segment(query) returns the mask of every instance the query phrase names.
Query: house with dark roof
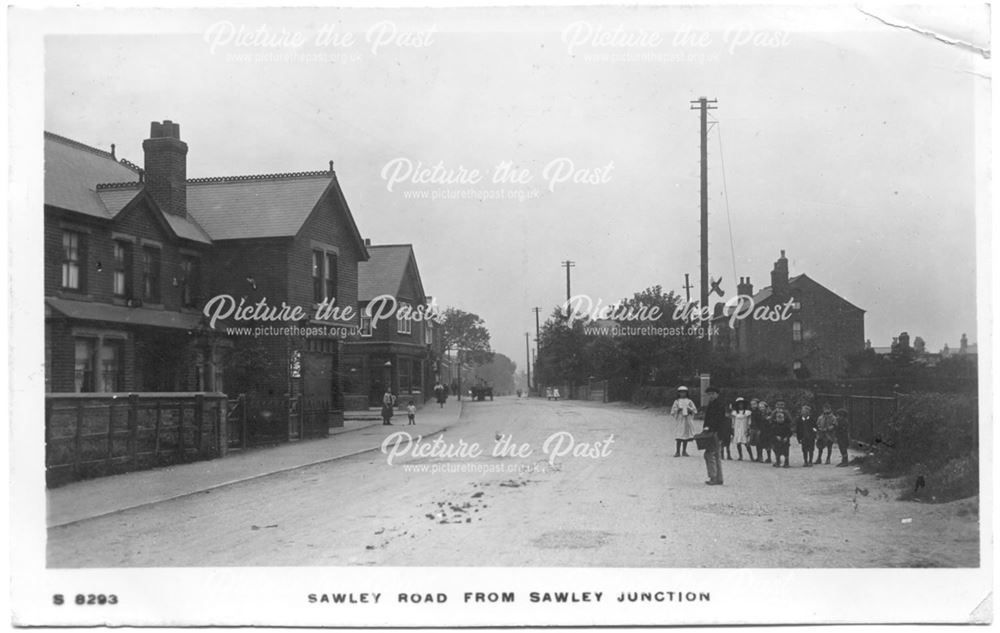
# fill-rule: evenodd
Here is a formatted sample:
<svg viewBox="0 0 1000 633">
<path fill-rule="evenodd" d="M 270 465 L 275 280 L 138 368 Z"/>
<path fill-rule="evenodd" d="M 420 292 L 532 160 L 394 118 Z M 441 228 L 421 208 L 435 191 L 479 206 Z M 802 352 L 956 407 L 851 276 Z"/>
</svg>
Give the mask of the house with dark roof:
<svg viewBox="0 0 1000 633">
<path fill-rule="evenodd" d="M 404 405 L 411 398 L 419 405 L 432 395 L 433 385 L 442 377 L 443 349 L 440 329 L 434 320 L 405 318 L 401 316 L 418 307 L 432 305 L 432 299 L 425 292 L 413 248 L 411 244 L 373 245 L 368 244 L 369 260 L 358 263 L 358 300 L 361 313 L 359 338 L 348 342 L 345 359 L 349 398 L 356 403 L 354 409 L 379 405 L 387 385 Z M 393 315 L 380 319 L 379 314 Z M 365 316 L 370 306 L 371 316 Z M 395 312 L 388 312 L 394 304 Z"/>
<path fill-rule="evenodd" d="M 846 357 L 863 350 L 865 346 L 863 310 L 803 273 L 789 278 L 788 261 L 782 250 L 771 272 L 771 285 L 755 292 L 749 277 L 740 279 L 737 290 L 739 296 L 752 298 L 752 303 L 716 307 L 712 324 L 718 328 L 712 340 L 714 349 L 733 352 L 748 362 L 767 361 L 785 367 L 790 377 L 831 379 L 841 376 L 846 368 Z M 746 318 L 732 319 L 734 310 L 745 310 L 742 305 L 751 306 L 761 318 L 755 318 L 751 312 Z M 773 320 L 763 317 L 767 314 L 787 314 L 787 318 Z"/>
<path fill-rule="evenodd" d="M 152 122 L 150 137 L 143 142 L 144 168 L 116 157 L 114 146 L 108 152 L 53 134 L 45 133 L 45 238 L 46 386 L 52 392 L 179 391 L 220 391 L 282 397 L 300 396 L 327 401 L 333 410 L 343 407 L 340 361 L 345 338 L 357 330 L 357 319 L 332 319 L 315 313 L 319 304 L 356 307 L 358 287 L 357 264 L 369 256 L 333 169 L 309 172 L 189 179 L 186 172 L 187 144 L 180 139 L 179 124 Z M 221 318 L 212 327 L 202 311 L 208 299 L 228 294 L 234 303 L 301 306 L 306 317 L 294 322 Z M 268 333 L 226 332 L 226 326 L 278 326 Z"/>
</svg>

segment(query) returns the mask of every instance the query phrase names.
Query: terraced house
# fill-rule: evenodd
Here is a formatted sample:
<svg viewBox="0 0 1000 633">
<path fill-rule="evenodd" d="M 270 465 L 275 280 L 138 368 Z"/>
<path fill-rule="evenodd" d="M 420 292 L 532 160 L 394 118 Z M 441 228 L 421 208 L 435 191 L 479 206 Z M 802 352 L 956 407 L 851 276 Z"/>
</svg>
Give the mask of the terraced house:
<svg viewBox="0 0 1000 633">
<path fill-rule="evenodd" d="M 108 152 L 53 134 L 45 133 L 45 219 L 46 387 L 49 392 L 164 392 L 217 391 L 279 397 L 325 398 L 334 410 L 342 408 L 341 355 L 347 328 L 357 328 L 357 321 L 316 321 L 315 306 L 332 297 L 339 306 L 358 304 L 358 263 L 370 257 L 332 168 L 311 172 L 187 179 L 187 144 L 181 140 L 178 123 L 152 122 L 149 138 L 143 141 L 144 168 L 116 156 L 114 145 Z M 233 334 L 223 327 L 256 325 L 231 321 L 211 327 L 201 311 L 207 299 L 224 294 L 253 303 L 301 305 L 308 317 L 299 322 L 268 324 L 296 328 L 272 335 Z"/>
</svg>

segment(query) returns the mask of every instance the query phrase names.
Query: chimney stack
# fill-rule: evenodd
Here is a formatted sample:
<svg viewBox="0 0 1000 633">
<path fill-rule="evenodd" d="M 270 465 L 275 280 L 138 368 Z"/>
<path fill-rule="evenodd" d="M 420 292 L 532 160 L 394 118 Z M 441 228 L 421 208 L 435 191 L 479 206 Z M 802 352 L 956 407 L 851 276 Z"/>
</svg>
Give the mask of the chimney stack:
<svg viewBox="0 0 1000 633">
<path fill-rule="evenodd" d="M 364 241 L 365 246 L 367 247 L 372 245 L 371 240 L 370 238 L 365 238 Z"/>
<path fill-rule="evenodd" d="M 781 250 L 779 259 L 775 262 L 774 267 L 771 273 L 771 284 L 772 290 L 775 295 L 788 295 L 789 289 L 788 261 L 785 255 L 785 251 Z"/>
<path fill-rule="evenodd" d="M 150 138 L 143 141 L 145 182 L 148 190 L 164 212 L 183 217 L 187 217 L 186 192 L 186 156 L 188 149 L 187 144 L 180 140 L 179 125 L 169 120 L 151 123 Z"/>
<path fill-rule="evenodd" d="M 737 289 L 737 294 L 753 297 L 753 286 L 751 282 L 749 277 L 741 277 L 738 284 Z"/>
</svg>

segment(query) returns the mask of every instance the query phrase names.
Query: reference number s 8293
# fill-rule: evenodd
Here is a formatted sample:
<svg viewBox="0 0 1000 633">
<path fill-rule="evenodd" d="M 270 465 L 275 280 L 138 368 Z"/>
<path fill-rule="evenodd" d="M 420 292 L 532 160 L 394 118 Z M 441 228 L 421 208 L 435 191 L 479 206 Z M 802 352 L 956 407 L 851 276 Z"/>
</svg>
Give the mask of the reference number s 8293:
<svg viewBox="0 0 1000 633">
<path fill-rule="evenodd" d="M 75 594 L 74 596 L 68 597 L 63 594 L 53 594 L 53 604 L 58 606 L 69 603 L 79 605 L 114 605 L 118 604 L 118 597 L 114 594 Z"/>
</svg>

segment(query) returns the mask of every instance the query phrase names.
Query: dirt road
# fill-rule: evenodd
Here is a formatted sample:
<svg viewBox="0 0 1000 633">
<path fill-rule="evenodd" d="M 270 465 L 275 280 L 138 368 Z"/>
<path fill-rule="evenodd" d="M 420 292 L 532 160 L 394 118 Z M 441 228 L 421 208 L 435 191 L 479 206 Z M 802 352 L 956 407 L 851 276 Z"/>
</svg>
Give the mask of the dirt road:
<svg viewBox="0 0 1000 633">
<path fill-rule="evenodd" d="M 663 413 L 610 405 L 507 398 L 467 404 L 462 421 L 439 438 L 438 448 L 427 439 L 414 454 L 413 444 L 389 466 L 386 455 L 376 452 L 276 475 L 204 493 L 49 530 L 48 559 L 52 567 L 175 566 L 333 566 L 342 565 L 692 567 L 977 567 L 979 556 L 978 507 L 975 499 L 934 506 L 896 501 L 896 484 L 833 465 L 803 469 L 793 441 L 791 470 L 738 460 L 724 462 L 725 486 L 706 487 L 702 453 L 674 459 L 672 430 Z M 492 456 L 499 437 L 505 446 L 529 445 L 520 456 Z M 544 450 L 548 440 L 548 452 L 572 450 L 552 463 Z M 462 456 L 440 457 L 440 451 L 463 452 Z M 484 454 L 468 455 L 475 444 Z"/>
</svg>

